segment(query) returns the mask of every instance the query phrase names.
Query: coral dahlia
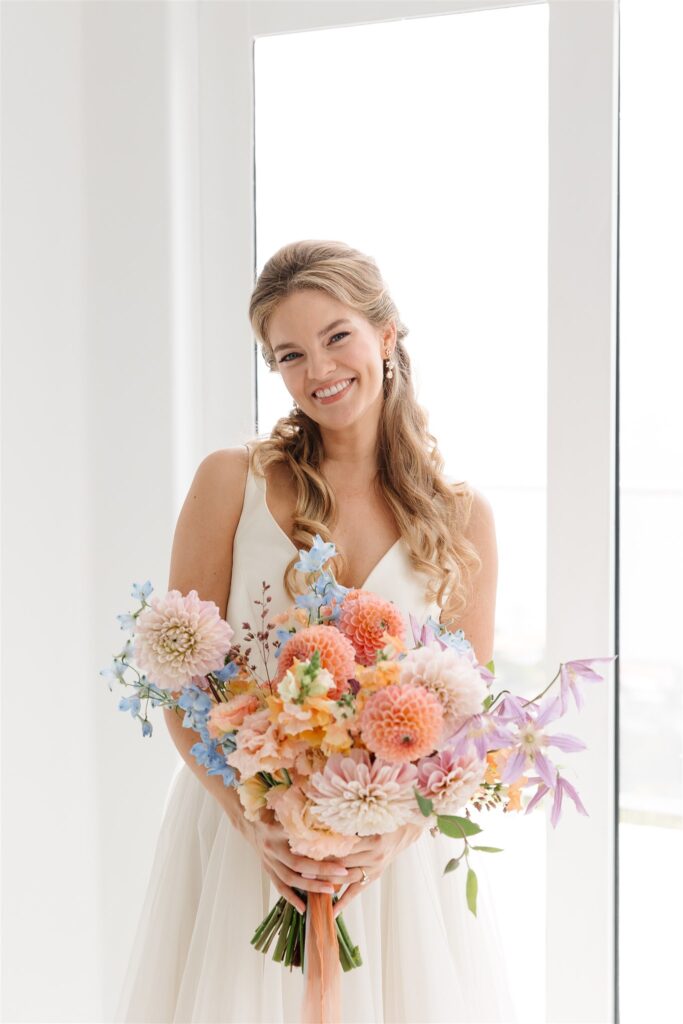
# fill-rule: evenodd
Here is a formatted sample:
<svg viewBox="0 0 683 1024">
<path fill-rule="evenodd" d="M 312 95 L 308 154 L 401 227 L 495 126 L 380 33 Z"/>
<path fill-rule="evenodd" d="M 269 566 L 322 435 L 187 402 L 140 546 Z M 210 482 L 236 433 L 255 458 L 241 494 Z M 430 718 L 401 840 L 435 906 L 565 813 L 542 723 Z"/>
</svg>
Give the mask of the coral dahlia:
<svg viewBox="0 0 683 1024">
<path fill-rule="evenodd" d="M 349 638 L 353 644 L 358 662 L 363 665 L 368 666 L 374 663 L 377 651 L 385 645 L 387 632 L 400 641 L 404 639 L 406 628 L 405 623 L 399 610 L 393 603 L 371 592 L 352 588 L 345 596 L 338 620 L 336 624 L 339 630 Z"/>
<path fill-rule="evenodd" d="M 360 729 L 363 742 L 370 751 L 390 762 L 411 762 L 434 751 L 442 734 L 443 726 L 443 712 L 438 698 L 427 689 L 409 684 L 398 684 L 382 688 L 368 698 L 360 718 Z"/>
</svg>

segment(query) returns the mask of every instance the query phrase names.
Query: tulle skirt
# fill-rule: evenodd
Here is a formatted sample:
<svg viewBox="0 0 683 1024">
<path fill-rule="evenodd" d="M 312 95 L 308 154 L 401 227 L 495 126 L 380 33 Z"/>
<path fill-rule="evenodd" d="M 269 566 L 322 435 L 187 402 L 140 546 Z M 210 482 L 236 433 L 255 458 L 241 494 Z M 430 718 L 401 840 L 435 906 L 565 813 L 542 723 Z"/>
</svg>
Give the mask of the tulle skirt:
<svg viewBox="0 0 683 1024">
<path fill-rule="evenodd" d="M 119 997 L 115 1021 L 152 1024 L 298 1024 L 304 979 L 299 967 L 290 971 L 271 959 L 274 946 L 264 955 L 249 943 L 255 929 L 279 896 L 252 846 L 232 825 L 224 811 L 183 761 L 170 784 L 151 871 Z M 479 854 L 476 865 L 479 887 L 476 917 L 468 910 L 465 895 L 465 865 L 444 876 L 442 871 L 450 857 L 460 852 L 461 842 L 427 831 L 394 859 L 381 876 L 356 897 L 343 912 L 348 931 L 361 950 L 363 966 L 342 974 L 342 1024 L 472 1024 L 517 1022 L 508 983 L 504 953 L 486 876 L 485 854 Z"/>
</svg>

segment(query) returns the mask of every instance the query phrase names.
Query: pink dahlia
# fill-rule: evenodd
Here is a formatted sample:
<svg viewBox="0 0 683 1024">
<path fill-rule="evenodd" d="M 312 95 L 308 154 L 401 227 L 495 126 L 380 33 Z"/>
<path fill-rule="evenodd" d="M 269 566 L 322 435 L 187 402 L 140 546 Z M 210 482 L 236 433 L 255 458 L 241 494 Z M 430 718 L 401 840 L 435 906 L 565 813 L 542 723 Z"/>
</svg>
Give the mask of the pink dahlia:
<svg viewBox="0 0 683 1024">
<path fill-rule="evenodd" d="M 149 607 L 145 608 L 137 619 L 134 632 L 134 656 L 137 666 L 145 671 L 158 687 L 178 691 L 196 676 L 203 676 L 208 672 L 223 667 L 234 633 L 232 627 L 220 616 L 219 609 L 213 601 L 200 600 L 196 589 L 183 596 L 179 590 L 171 590 L 162 597 L 152 596 Z"/>
<path fill-rule="evenodd" d="M 328 670 L 334 678 L 335 687 L 327 692 L 327 698 L 335 700 L 347 689 L 348 680 L 354 677 L 355 651 L 352 643 L 333 626 L 314 625 L 303 629 L 291 636 L 282 647 L 278 660 L 278 668 L 274 683 L 278 684 L 284 677 L 288 669 L 293 665 L 295 660 L 304 661 L 308 660 L 317 648 L 319 652 L 321 667 Z"/>
<path fill-rule="evenodd" d="M 406 629 L 404 620 L 398 608 L 391 602 L 371 592 L 351 588 L 345 596 L 337 624 L 338 629 L 350 639 L 355 649 L 357 659 L 360 664 L 368 666 L 374 663 L 377 652 L 385 645 L 387 632 L 402 642 Z"/>
<path fill-rule="evenodd" d="M 487 694 L 487 687 L 480 674 L 467 656 L 435 644 L 430 644 L 410 651 L 400 662 L 401 671 L 400 682 L 422 686 L 434 694 L 441 703 L 444 716 L 444 741 L 449 737 L 472 715 L 481 713 L 483 702 Z"/>
<path fill-rule="evenodd" d="M 326 826 L 343 835 L 357 834 L 361 836 L 391 832 L 409 822 L 416 822 L 421 815 L 413 790 L 417 777 L 417 768 L 411 764 L 391 764 L 379 759 L 372 760 L 366 749 L 353 748 L 345 753 L 335 753 L 330 756 L 323 770 L 312 775 L 309 781 L 304 784 L 305 793 L 311 802 L 311 814 Z"/>
<path fill-rule="evenodd" d="M 409 762 L 432 752 L 437 745 L 443 731 L 443 715 L 441 705 L 437 697 L 427 689 L 409 684 L 392 685 L 379 690 L 370 696 L 366 702 L 360 718 L 361 738 L 366 747 L 378 756 L 390 762 Z"/>
<path fill-rule="evenodd" d="M 456 754 L 452 748 L 448 746 L 441 751 L 423 759 L 417 764 L 418 776 L 417 788 L 422 795 L 432 800 L 435 812 L 439 814 L 453 814 L 465 805 L 484 779 L 487 769 L 487 762 L 480 760 L 476 754 Z"/>
</svg>

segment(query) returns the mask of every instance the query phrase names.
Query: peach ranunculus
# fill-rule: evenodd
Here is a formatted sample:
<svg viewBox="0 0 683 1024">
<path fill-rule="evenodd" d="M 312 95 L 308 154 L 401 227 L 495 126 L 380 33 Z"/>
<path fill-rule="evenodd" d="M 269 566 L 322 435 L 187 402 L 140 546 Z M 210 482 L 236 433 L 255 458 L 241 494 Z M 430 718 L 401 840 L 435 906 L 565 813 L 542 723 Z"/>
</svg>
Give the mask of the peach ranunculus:
<svg viewBox="0 0 683 1024">
<path fill-rule="evenodd" d="M 266 806 L 266 796 L 269 786 L 259 774 L 246 779 L 237 786 L 238 795 L 244 810 L 245 817 L 250 821 L 257 821 L 260 817 L 260 810 Z"/>
<path fill-rule="evenodd" d="M 278 785 L 270 789 L 266 796 L 266 804 L 271 808 L 287 833 L 290 847 L 294 853 L 319 860 L 329 857 L 344 857 L 351 853 L 360 841 L 358 836 L 342 835 L 324 826 L 311 812 L 311 803 L 297 785 L 288 786 Z"/>
<path fill-rule="evenodd" d="M 294 762 L 297 755 L 307 744 L 282 737 L 276 725 L 270 720 L 270 710 L 266 707 L 247 716 L 236 733 L 236 748 L 227 755 L 227 763 L 238 770 L 241 778 L 247 778 L 256 774 L 260 771 L 274 772 L 281 768 L 289 768 Z"/>
<path fill-rule="evenodd" d="M 257 695 L 253 693 L 241 693 L 225 702 L 221 701 L 211 708 L 207 720 L 207 730 L 211 738 L 221 738 L 226 734 L 230 733 L 241 726 L 245 717 L 259 709 L 261 703 Z"/>
<path fill-rule="evenodd" d="M 279 696 L 267 695 L 266 700 L 271 721 L 285 737 L 291 736 L 315 746 L 320 746 L 326 728 L 335 721 L 335 702 L 325 696 L 309 697 L 301 704 L 282 700 Z"/>
</svg>

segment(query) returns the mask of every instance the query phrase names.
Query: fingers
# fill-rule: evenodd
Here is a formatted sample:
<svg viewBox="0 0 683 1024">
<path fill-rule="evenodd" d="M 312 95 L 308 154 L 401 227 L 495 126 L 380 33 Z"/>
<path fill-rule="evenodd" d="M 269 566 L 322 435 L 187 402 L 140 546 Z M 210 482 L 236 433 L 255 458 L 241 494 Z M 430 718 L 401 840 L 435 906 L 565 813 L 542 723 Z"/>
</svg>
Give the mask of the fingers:
<svg viewBox="0 0 683 1024">
<path fill-rule="evenodd" d="M 295 854 L 291 849 L 287 840 L 267 840 L 266 846 L 273 856 L 304 877 L 328 879 L 332 881 L 343 882 L 347 881 L 348 871 L 344 865 L 335 860 L 317 860 Z"/>
<path fill-rule="evenodd" d="M 306 878 L 299 873 L 291 869 L 276 855 L 271 854 L 267 857 L 272 868 L 282 882 L 289 886 L 308 891 L 332 894 L 338 891 L 331 882 L 325 879 L 312 879 Z"/>
<path fill-rule="evenodd" d="M 301 914 L 305 913 L 306 906 L 304 902 L 292 889 L 279 879 L 273 871 L 267 871 L 278 893 L 282 896 Z"/>
<path fill-rule="evenodd" d="M 349 885 L 339 900 L 334 904 L 333 911 L 335 919 L 339 914 L 345 910 L 348 905 L 367 885 L 361 886 L 360 882 L 355 882 Z M 371 880 L 368 878 L 368 885 Z"/>
</svg>

